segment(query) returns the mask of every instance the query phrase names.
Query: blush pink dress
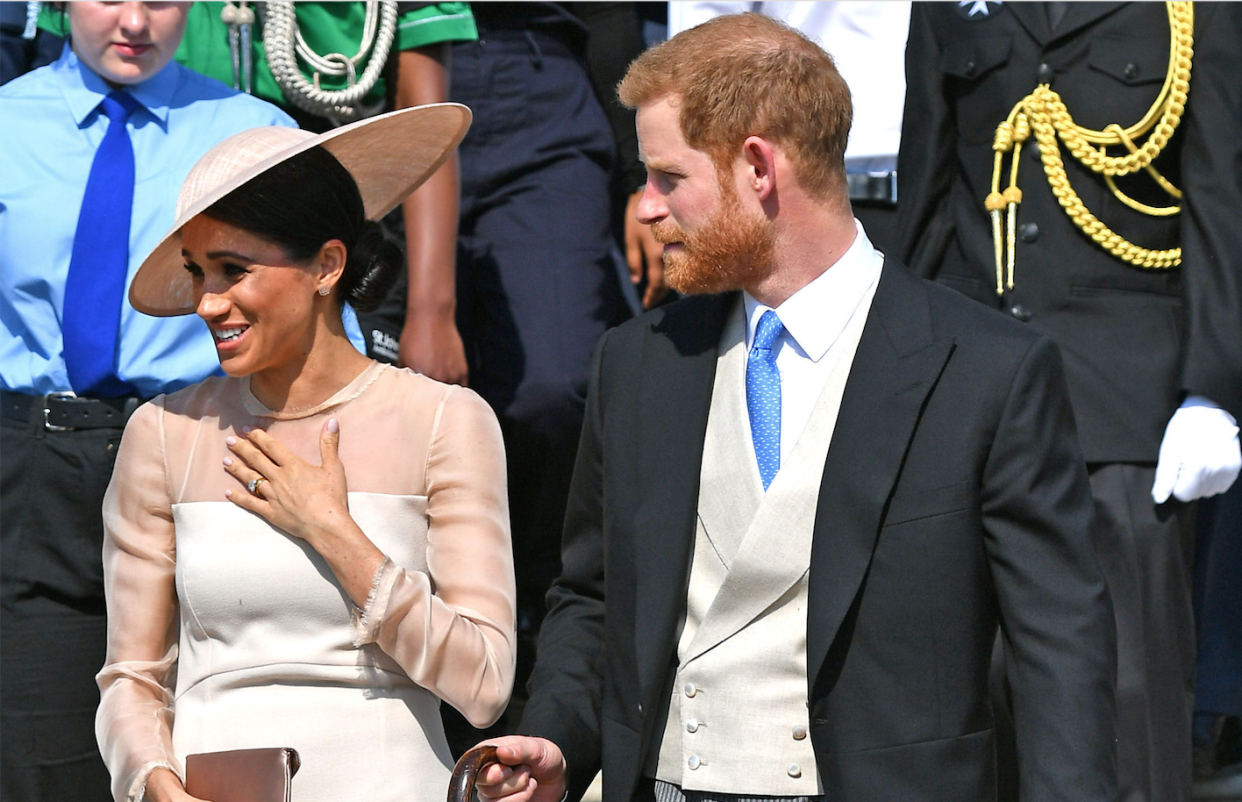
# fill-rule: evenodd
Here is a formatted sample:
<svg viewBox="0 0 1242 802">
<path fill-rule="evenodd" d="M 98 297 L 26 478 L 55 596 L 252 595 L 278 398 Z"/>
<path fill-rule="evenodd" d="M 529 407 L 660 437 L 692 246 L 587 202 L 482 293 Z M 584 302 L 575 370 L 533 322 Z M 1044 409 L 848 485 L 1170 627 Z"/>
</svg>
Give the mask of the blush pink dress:
<svg viewBox="0 0 1242 802">
<path fill-rule="evenodd" d="M 286 745 L 299 751 L 303 765 L 293 782 L 294 802 L 375 802 L 441 798 L 452 764 L 438 716 L 443 699 L 480 727 L 496 720 L 507 702 L 513 680 L 515 599 L 502 438 L 492 410 L 472 391 L 438 383 L 406 370 L 373 363 L 341 391 L 315 408 L 277 413 L 265 408 L 250 391 L 248 379 L 216 378 L 150 402 L 138 410 L 126 428 L 104 507 L 104 562 L 109 621 L 108 656 L 98 679 L 101 693 L 96 732 L 117 800 L 141 800 L 148 774 L 158 766 L 180 773 L 188 753 Z M 295 454 L 318 465 L 320 432 L 328 418 L 338 419 L 351 515 L 385 556 L 364 609 L 358 610 L 314 549 L 225 499 L 225 489 L 247 492 L 222 466 L 228 436 L 247 426 L 263 428 Z"/>
</svg>

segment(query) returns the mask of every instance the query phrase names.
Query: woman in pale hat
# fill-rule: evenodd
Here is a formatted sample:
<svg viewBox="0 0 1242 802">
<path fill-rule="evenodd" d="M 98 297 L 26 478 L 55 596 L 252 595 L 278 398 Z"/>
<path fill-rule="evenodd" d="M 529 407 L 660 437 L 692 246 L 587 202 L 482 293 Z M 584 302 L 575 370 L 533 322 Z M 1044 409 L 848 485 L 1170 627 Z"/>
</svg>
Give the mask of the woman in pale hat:
<svg viewBox="0 0 1242 802">
<path fill-rule="evenodd" d="M 341 304 L 363 309 L 382 298 L 401 261 L 372 221 L 393 207 L 447 158 L 470 122 L 465 107 L 447 104 L 395 112 L 317 136 L 287 129 L 255 129 L 224 141 L 200 161 L 183 185 L 175 228 L 143 263 L 129 294 L 135 308 L 153 315 L 198 314 L 211 329 L 225 374 L 141 406 L 127 426 L 105 505 L 105 576 L 109 615 L 108 660 L 101 674 L 97 732 L 117 800 L 185 801 L 183 764 L 188 754 L 265 747 L 294 747 L 302 758 L 293 786 L 296 801 L 407 800 L 445 786 L 452 763 L 439 721 L 439 701 L 446 700 L 478 727 L 495 721 L 507 702 L 513 678 L 514 595 L 502 440 L 494 414 L 474 393 L 366 359 L 351 345 L 341 325 Z"/>
</svg>

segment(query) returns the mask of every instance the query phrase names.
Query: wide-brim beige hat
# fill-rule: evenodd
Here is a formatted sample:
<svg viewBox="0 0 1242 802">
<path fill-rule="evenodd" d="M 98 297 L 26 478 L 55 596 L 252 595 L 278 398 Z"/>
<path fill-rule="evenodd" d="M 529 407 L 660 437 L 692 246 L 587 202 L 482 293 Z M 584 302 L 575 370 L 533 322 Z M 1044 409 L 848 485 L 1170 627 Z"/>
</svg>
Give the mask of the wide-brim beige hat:
<svg viewBox="0 0 1242 802">
<path fill-rule="evenodd" d="M 152 316 L 176 316 L 195 312 L 192 284 L 181 254 L 181 229 L 187 222 L 233 191 L 274 166 L 313 147 L 322 145 L 351 173 L 361 193 L 367 217 L 375 221 L 394 208 L 446 161 L 469 127 L 472 114 L 467 107 L 451 102 L 409 108 L 368 118 L 320 135 L 294 128 L 264 127 L 247 130 L 224 140 L 207 152 L 190 171 L 178 195 L 175 224 L 141 265 L 130 286 L 129 301 L 136 310 Z"/>
</svg>

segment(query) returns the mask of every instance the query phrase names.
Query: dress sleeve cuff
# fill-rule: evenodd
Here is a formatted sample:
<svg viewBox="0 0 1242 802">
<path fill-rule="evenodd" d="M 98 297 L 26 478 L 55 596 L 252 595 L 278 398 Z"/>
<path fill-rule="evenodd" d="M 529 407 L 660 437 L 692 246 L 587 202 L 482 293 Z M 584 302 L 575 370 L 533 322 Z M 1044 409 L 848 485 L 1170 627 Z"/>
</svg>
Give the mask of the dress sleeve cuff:
<svg viewBox="0 0 1242 802">
<path fill-rule="evenodd" d="M 355 609 L 353 615 L 354 631 L 353 646 L 358 647 L 377 641 L 392 588 L 400 574 L 400 569 L 386 557 L 374 574 L 370 592 L 364 608 L 360 610 Z"/>
<path fill-rule="evenodd" d="M 148 780 L 152 772 L 159 768 L 165 768 L 177 775 L 184 782 L 184 778 L 176 768 L 167 761 L 159 760 L 152 760 L 146 764 L 136 773 L 126 802 L 145 802 L 146 798 L 145 793 Z"/>
</svg>

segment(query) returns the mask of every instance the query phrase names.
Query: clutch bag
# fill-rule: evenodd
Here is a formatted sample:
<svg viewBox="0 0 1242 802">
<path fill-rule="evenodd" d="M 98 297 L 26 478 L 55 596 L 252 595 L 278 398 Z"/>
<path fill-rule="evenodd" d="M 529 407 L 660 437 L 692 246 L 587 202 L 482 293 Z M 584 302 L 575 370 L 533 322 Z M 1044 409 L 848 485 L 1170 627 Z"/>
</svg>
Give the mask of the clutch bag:
<svg viewBox="0 0 1242 802">
<path fill-rule="evenodd" d="M 186 757 L 186 790 L 190 795 L 213 802 L 290 802 L 291 781 L 301 765 L 297 750 L 277 747 L 192 754 Z"/>
</svg>

